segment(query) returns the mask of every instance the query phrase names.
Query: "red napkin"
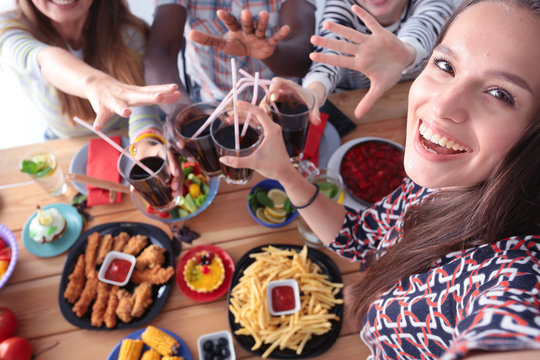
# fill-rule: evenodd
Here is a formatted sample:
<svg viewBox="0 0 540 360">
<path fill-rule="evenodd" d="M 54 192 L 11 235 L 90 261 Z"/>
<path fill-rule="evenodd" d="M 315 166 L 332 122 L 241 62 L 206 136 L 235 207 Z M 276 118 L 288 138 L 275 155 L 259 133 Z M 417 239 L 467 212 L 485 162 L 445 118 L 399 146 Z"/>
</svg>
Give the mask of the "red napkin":
<svg viewBox="0 0 540 360">
<path fill-rule="evenodd" d="M 121 177 L 117 168 L 117 161 L 120 153 L 104 140 L 100 138 L 90 140 L 89 144 L 87 162 L 87 175 L 89 176 L 120 183 Z M 93 185 L 86 185 L 88 191 L 87 206 L 91 206 L 114 203 L 120 202 L 122 198 L 121 192 L 117 192 L 115 197 L 111 203 L 109 190 L 99 188 Z M 121 146 L 121 136 L 114 136 L 110 138 Z"/>
<path fill-rule="evenodd" d="M 302 159 L 309 160 L 316 166 L 318 166 L 319 154 L 319 147 L 320 143 L 329 115 L 321 112 L 320 117 L 321 121 L 319 125 L 315 125 L 312 123 L 310 123 L 306 140 L 306 144 L 304 150 L 304 155 Z"/>
</svg>

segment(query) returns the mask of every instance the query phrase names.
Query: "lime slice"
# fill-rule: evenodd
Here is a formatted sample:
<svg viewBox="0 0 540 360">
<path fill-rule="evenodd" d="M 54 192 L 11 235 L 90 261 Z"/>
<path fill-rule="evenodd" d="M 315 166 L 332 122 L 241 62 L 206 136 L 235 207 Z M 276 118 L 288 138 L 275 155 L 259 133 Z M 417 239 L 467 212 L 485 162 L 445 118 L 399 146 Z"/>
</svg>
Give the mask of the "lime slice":
<svg viewBox="0 0 540 360">
<path fill-rule="evenodd" d="M 272 200 L 274 205 L 274 209 L 280 209 L 284 207 L 285 201 L 287 198 L 287 194 L 283 191 L 279 189 L 275 188 L 272 189 L 267 192 L 268 199 L 269 198 Z"/>
</svg>

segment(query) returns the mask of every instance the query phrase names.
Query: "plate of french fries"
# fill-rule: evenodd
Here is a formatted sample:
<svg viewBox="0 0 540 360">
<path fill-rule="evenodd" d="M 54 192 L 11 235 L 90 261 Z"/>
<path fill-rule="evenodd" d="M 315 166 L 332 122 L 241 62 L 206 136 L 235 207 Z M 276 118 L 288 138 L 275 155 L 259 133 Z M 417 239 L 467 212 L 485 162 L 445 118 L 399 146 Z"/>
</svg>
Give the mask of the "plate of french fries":
<svg viewBox="0 0 540 360">
<path fill-rule="evenodd" d="M 174 277 L 174 258 L 170 240 L 166 233 L 153 225 L 131 222 L 116 222 L 96 226 L 82 233 L 68 253 L 62 274 L 59 290 L 59 303 L 62 314 L 66 320 L 77 327 L 96 330 L 110 330 L 132 328 L 144 325 L 156 316 L 164 306 L 169 295 Z M 97 275 L 105 257 L 109 251 L 117 251 L 132 255 L 136 258 L 135 267 L 127 284 L 123 286 L 111 285 L 100 281 Z"/>
<path fill-rule="evenodd" d="M 292 245 L 276 244 L 260 246 L 248 251 L 237 263 L 228 295 L 229 325 L 237 343 L 249 352 L 263 358 L 297 359 L 321 355 L 331 347 L 338 338 L 343 318 L 343 284 L 339 269 L 329 257 L 321 252 L 310 248 Z M 291 315 L 271 316 L 266 293 L 268 282 L 283 279 L 295 279 L 299 285 L 301 306 L 299 311 Z"/>
</svg>

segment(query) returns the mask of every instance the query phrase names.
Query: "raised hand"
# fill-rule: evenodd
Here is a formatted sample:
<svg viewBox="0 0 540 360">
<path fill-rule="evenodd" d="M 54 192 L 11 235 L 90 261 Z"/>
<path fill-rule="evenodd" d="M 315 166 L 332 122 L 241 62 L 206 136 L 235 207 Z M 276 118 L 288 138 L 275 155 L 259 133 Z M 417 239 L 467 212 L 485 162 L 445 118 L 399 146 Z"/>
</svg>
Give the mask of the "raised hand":
<svg viewBox="0 0 540 360">
<path fill-rule="evenodd" d="M 330 65 L 348 68 L 362 73 L 370 79 L 371 84 L 367 93 L 355 108 L 355 117 L 360 118 L 369 110 L 380 96 L 399 81 L 403 70 L 413 63 L 417 51 L 410 45 L 403 42 L 379 24 L 376 19 L 359 6 L 353 5 L 352 10 L 364 23 L 372 31 L 371 35 L 366 34 L 332 22 L 325 22 L 322 27 L 350 41 L 329 39 L 318 36 L 312 36 L 311 41 L 314 45 L 337 51 L 347 55 L 326 54 L 313 52 L 309 57 L 314 61 L 325 63 Z"/>
<path fill-rule="evenodd" d="M 269 16 L 268 12 L 262 10 L 259 14 L 258 21 L 255 22 L 251 13 L 249 10 L 242 10 L 240 17 L 240 22 L 231 14 L 223 10 L 218 10 L 217 15 L 227 28 L 228 32 L 222 37 L 212 35 L 195 30 L 192 30 L 189 35 L 190 39 L 197 43 L 204 45 L 211 46 L 231 56 L 248 56 L 262 60 L 269 58 L 273 54 L 278 43 L 284 39 L 290 32 L 290 27 L 287 25 L 282 26 L 277 32 L 266 38 L 266 31 L 268 26 Z"/>
</svg>

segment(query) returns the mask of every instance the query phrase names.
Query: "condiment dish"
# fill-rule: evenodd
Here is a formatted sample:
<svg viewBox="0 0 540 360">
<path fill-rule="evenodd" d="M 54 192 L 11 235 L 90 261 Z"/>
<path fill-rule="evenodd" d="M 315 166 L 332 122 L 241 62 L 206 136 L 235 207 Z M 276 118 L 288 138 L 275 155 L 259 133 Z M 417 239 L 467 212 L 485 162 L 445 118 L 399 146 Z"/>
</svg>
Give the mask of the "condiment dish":
<svg viewBox="0 0 540 360">
<path fill-rule="evenodd" d="M 299 311 L 301 307 L 298 284 L 296 280 L 292 279 L 286 279 L 282 280 L 270 281 L 267 286 L 267 300 L 270 313 L 274 316 L 286 315 L 295 313 Z"/>
<path fill-rule="evenodd" d="M 134 268 L 136 260 L 135 256 L 128 254 L 116 251 L 110 251 L 106 256 L 100 269 L 98 273 L 98 279 L 103 282 L 114 285 L 123 286 L 127 284 L 130 278 Z M 110 271 L 114 273 L 117 272 L 124 279 L 110 279 L 111 274 Z M 122 266 L 126 263 L 126 267 Z"/>
</svg>

